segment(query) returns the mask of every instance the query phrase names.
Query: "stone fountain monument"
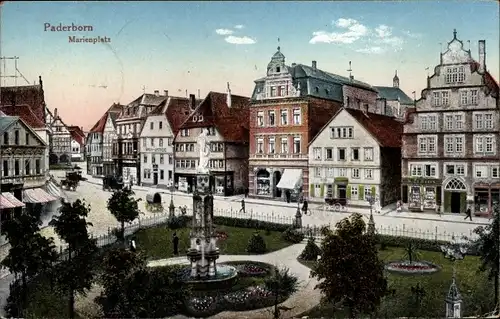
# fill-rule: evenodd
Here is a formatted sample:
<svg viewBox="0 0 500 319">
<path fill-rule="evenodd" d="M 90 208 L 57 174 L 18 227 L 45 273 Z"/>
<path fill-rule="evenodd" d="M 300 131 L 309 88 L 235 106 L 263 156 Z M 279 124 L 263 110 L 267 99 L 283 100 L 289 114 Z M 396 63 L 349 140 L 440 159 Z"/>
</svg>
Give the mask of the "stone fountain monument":
<svg viewBox="0 0 500 319">
<path fill-rule="evenodd" d="M 213 197 L 210 185 L 210 174 L 209 165 L 210 145 L 207 139 L 207 131 L 203 129 L 197 141 L 199 148 L 199 164 L 197 168 L 196 185 L 193 195 L 193 211 L 192 228 L 190 236 L 190 248 L 187 253 L 188 258 L 191 264 L 191 269 L 190 276 L 194 279 L 205 279 L 214 278 L 217 272 L 216 261 L 219 257 L 219 250 L 216 245 L 217 239 L 213 223 Z"/>
</svg>

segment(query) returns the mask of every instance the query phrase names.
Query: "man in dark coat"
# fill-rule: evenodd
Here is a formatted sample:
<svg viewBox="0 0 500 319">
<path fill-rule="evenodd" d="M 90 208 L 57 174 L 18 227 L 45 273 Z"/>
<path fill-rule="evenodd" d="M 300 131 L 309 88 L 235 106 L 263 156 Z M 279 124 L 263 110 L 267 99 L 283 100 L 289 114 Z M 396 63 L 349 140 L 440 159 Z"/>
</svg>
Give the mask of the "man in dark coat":
<svg viewBox="0 0 500 319">
<path fill-rule="evenodd" d="M 468 209 L 467 207 L 466 213 L 466 217 L 464 219 L 465 221 L 468 217 L 469 218 L 471 222 L 472 220 L 471 211 L 470 206 Z"/>
<path fill-rule="evenodd" d="M 176 233 L 177 232 L 174 232 L 173 237 L 173 245 L 174 255 L 178 255 L 178 249 L 179 239 Z"/>
</svg>

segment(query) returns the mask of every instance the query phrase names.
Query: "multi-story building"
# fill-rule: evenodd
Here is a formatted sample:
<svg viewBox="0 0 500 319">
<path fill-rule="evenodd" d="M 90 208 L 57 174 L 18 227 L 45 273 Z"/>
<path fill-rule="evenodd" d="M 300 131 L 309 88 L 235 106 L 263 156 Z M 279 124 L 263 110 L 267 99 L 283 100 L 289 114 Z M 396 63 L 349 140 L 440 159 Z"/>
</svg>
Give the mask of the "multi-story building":
<svg viewBox="0 0 500 319">
<path fill-rule="evenodd" d="M 356 80 L 351 76 L 347 78 L 317 69 L 317 62 L 313 61 L 311 66 L 293 63 L 290 67 L 285 64 L 285 56 L 278 50 L 273 56 L 267 67 L 267 77 L 256 80 L 250 110 L 250 148 L 249 171 L 249 191 L 251 196 L 267 198 L 291 198 L 301 190 L 304 196 L 308 196 L 309 173 L 308 166 L 308 144 L 339 109 L 343 106 L 376 112 L 377 91 L 368 84 Z"/>
<path fill-rule="evenodd" d="M 68 129 L 70 133 L 71 137 L 71 161 L 74 162 L 80 162 L 84 161 L 85 133 L 84 135 L 83 129 L 77 126 L 69 126 Z"/>
<path fill-rule="evenodd" d="M 400 81 L 396 70 L 393 80 L 393 87 L 385 86 L 373 86 L 379 92 L 378 101 L 378 109 L 380 109 L 380 114 L 388 115 L 393 116 L 398 119 L 404 121 L 405 116 L 406 112 L 409 108 L 414 108 L 415 101 L 408 96 L 405 92 L 401 90 L 400 85 Z"/>
<path fill-rule="evenodd" d="M 115 168 L 112 157 L 113 141 L 117 138 L 116 127 L 116 120 L 123 108 L 123 105 L 114 103 L 91 129 L 88 135 L 87 150 L 88 154 L 87 159 L 87 169 L 89 174 L 95 177 L 101 177 L 115 174 Z"/>
<path fill-rule="evenodd" d="M 326 198 L 348 199 L 348 206 L 369 206 L 367 194 L 377 199 L 382 206 L 396 202 L 399 197 L 400 181 L 401 136 L 404 125 L 393 117 L 346 108 L 342 108 L 309 144 L 309 197 L 311 201 L 322 201 Z"/>
<path fill-rule="evenodd" d="M 51 124 L 50 124 L 52 132 L 52 148 L 50 152 L 49 158 L 50 164 L 67 163 L 71 163 L 71 152 L 72 154 L 71 143 L 72 137 L 67 125 L 63 121 L 59 115 L 56 107 L 53 114 L 54 118 Z"/>
<path fill-rule="evenodd" d="M 234 95 L 227 93 L 210 92 L 200 104 L 196 107 L 195 95 L 190 95 L 190 104 L 193 111 L 185 122 L 181 125 L 180 130 L 175 136 L 174 145 L 175 172 L 174 181 L 179 190 L 190 192 L 196 188 L 196 170 L 198 165 L 199 153 L 198 137 L 204 129 L 207 134 L 207 139 L 210 144 L 209 167 L 212 176 L 210 182 L 211 189 L 216 194 L 228 196 L 235 193 L 243 193 L 248 186 L 248 144 L 249 132 L 248 121 L 250 98 Z"/>
<path fill-rule="evenodd" d="M 181 125 L 188 118 L 192 111 L 189 99 L 180 97 L 168 96 L 168 99 L 161 104 L 153 111 L 148 116 L 141 132 L 141 144 L 140 151 L 142 159 L 142 185 L 155 186 L 162 188 L 167 188 L 173 186 L 174 174 L 174 160 L 173 141 Z M 197 99 L 195 107 L 202 101 Z"/>
<path fill-rule="evenodd" d="M 154 94 L 145 93 L 124 107 L 122 111 L 116 120 L 117 137 L 113 142 L 113 151 L 112 155 L 117 174 L 123 177 L 124 182 L 136 184 L 141 182 L 141 163 L 139 153 L 139 139 L 141 130 L 147 116 L 151 112 L 167 99 L 167 90 L 164 95 L 160 95 L 159 91 L 155 91 Z"/>
<path fill-rule="evenodd" d="M 486 68 L 485 40 L 479 40 L 479 59 L 477 63 L 472 57 L 470 50 L 466 50 L 454 30 L 453 38 L 448 44 L 448 49 L 440 55 L 440 64 L 435 67 L 433 75 L 427 78 L 427 84 L 404 126 L 402 153 L 402 200 L 410 210 L 464 213 L 469 206 L 475 214 L 491 214 L 492 204 L 500 201 L 500 182 L 499 87 Z"/>
</svg>

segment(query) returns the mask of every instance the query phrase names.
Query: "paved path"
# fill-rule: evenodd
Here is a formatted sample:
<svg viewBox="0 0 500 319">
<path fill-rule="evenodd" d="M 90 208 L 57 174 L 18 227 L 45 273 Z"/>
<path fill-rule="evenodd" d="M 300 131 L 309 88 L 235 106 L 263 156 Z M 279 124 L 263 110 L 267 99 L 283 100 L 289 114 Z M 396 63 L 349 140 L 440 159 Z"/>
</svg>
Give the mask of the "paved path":
<svg viewBox="0 0 500 319">
<path fill-rule="evenodd" d="M 297 258 L 305 247 L 305 243 L 301 243 L 287 247 L 278 251 L 263 255 L 221 255 L 217 263 L 222 263 L 230 261 L 237 261 L 248 260 L 264 262 L 275 265 L 279 267 L 288 267 L 291 273 L 298 277 L 300 286 L 299 291 L 292 295 L 289 299 L 281 304 L 285 306 L 293 309 L 283 314 L 287 318 L 297 315 L 312 308 L 320 302 L 320 291 L 313 288 L 318 284 L 318 280 L 309 277 L 310 269 L 297 261 Z M 271 313 L 273 307 L 242 312 L 234 312 L 228 311 L 220 313 L 209 318 L 218 319 L 249 319 L 272 318 Z M 173 258 L 151 261 L 147 265 L 151 267 L 178 264 L 188 264 L 187 257 L 175 257 Z"/>
</svg>

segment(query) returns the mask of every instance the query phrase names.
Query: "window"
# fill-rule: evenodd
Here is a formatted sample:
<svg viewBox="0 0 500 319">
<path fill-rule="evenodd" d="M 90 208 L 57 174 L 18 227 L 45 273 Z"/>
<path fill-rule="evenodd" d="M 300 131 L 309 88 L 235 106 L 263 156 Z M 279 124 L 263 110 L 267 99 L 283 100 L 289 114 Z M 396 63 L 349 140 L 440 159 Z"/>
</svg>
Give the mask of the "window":
<svg viewBox="0 0 500 319">
<path fill-rule="evenodd" d="M 433 165 L 428 164 L 424 165 L 424 176 L 427 177 L 432 177 L 436 176 L 436 166 L 434 165 Z"/>
<path fill-rule="evenodd" d="M 316 160 L 320 160 L 322 159 L 321 152 L 321 148 L 313 148 L 313 158 Z"/>
<path fill-rule="evenodd" d="M 446 115 L 445 118 L 445 128 L 448 130 L 452 130 L 454 126 L 453 125 L 453 115 Z"/>
<path fill-rule="evenodd" d="M 181 136 L 184 137 L 188 137 L 189 135 L 189 129 L 182 129 L 181 132 Z"/>
<path fill-rule="evenodd" d="M 25 175 L 30 175 L 31 173 L 31 169 L 30 165 L 31 161 L 28 159 L 26 159 L 25 162 Z"/>
<path fill-rule="evenodd" d="M 485 152 L 488 153 L 493 153 L 493 138 L 491 137 L 486 137 L 484 138 L 485 148 Z"/>
<path fill-rule="evenodd" d="M 372 191 L 371 189 L 367 184 L 364 189 L 364 197 L 363 199 L 365 200 L 370 197 L 372 196 Z"/>
<path fill-rule="evenodd" d="M 341 139 L 353 138 L 353 127 L 334 127 L 332 128 L 331 129 L 331 138 L 343 138 Z"/>
<path fill-rule="evenodd" d="M 435 131 L 437 127 L 436 122 L 436 116 L 434 115 L 422 115 L 420 118 L 420 126 L 422 130 L 428 130 Z"/>
<path fill-rule="evenodd" d="M 4 160 L 3 163 L 3 176 L 5 177 L 9 176 L 9 165 L 8 160 Z"/>
<path fill-rule="evenodd" d="M 455 174 L 455 165 L 446 165 L 446 174 L 453 175 Z"/>
<path fill-rule="evenodd" d="M 159 155 L 160 164 L 164 164 L 164 155 L 162 154 Z"/>
<path fill-rule="evenodd" d="M 151 138 L 150 143 L 151 141 L 151 147 L 155 147 L 155 138 Z"/>
<path fill-rule="evenodd" d="M 441 101 L 443 106 L 448 106 L 449 104 L 449 93 L 448 91 L 445 91 L 441 92 Z"/>
<path fill-rule="evenodd" d="M 435 155 L 436 153 L 436 141 L 437 137 L 435 136 L 428 136 L 426 137 L 420 137 L 418 138 L 419 144 L 419 149 L 418 153 L 423 154 L 428 154 Z"/>
<path fill-rule="evenodd" d="M 261 154 L 263 153 L 264 143 L 263 138 L 258 138 L 257 141 L 257 153 Z"/>
<path fill-rule="evenodd" d="M 277 92 L 275 91 L 277 91 L 276 87 L 272 86 L 274 87 L 271 87 L 270 95 L 271 97 L 275 97 Z"/>
<path fill-rule="evenodd" d="M 358 197 L 358 186 L 356 185 L 352 185 L 350 186 L 351 188 L 351 199 L 357 199 Z"/>
<path fill-rule="evenodd" d="M 146 153 L 144 156 L 143 162 L 146 163 L 148 162 L 148 156 Z"/>
<path fill-rule="evenodd" d="M 159 129 L 161 130 L 163 128 L 163 124 L 161 120 L 159 123 Z"/>
<path fill-rule="evenodd" d="M 276 125 L 275 112 L 276 111 L 268 111 L 269 124 L 270 126 L 274 126 Z"/>
<path fill-rule="evenodd" d="M 465 70 L 463 67 L 457 68 L 459 67 L 449 67 L 446 69 L 446 73 L 445 80 L 446 84 L 451 84 L 459 82 L 459 78 L 460 78 L 461 82 L 465 81 Z"/>
<path fill-rule="evenodd" d="M 159 138 L 159 147 L 163 147 L 163 138 Z"/>
<path fill-rule="evenodd" d="M 347 169 L 345 168 L 338 168 L 338 176 L 341 177 L 346 177 L 347 175 Z"/>
<path fill-rule="evenodd" d="M 4 132 L 3 137 L 3 144 L 5 145 L 9 145 L 9 136 L 8 132 Z"/>
<path fill-rule="evenodd" d="M 483 114 L 475 114 L 474 117 L 475 121 L 474 122 L 474 128 L 477 129 L 482 129 L 484 128 L 483 121 Z"/>
<path fill-rule="evenodd" d="M 359 161 L 359 149 L 357 148 L 353 148 L 352 151 L 352 160 L 355 161 Z"/>
<path fill-rule="evenodd" d="M 446 164 L 445 167 L 445 174 L 448 175 L 452 175 L 465 176 L 465 165 L 463 164 Z"/>
<path fill-rule="evenodd" d="M 410 164 L 410 175 L 416 177 L 436 177 L 437 175 L 437 165 L 435 164 Z"/>
<path fill-rule="evenodd" d="M 315 167 L 315 176 L 317 177 L 321 177 L 322 175 L 322 171 L 321 167 Z"/>
<path fill-rule="evenodd" d="M 164 178 L 164 170 L 160 170 L 160 180 L 163 180 Z"/>
<path fill-rule="evenodd" d="M 433 106 L 441 106 L 442 102 L 441 97 L 441 93 L 439 92 L 433 92 L 433 97 L 432 102 Z"/>
<path fill-rule="evenodd" d="M 334 168 L 330 167 L 327 168 L 327 173 L 328 177 L 334 177 Z"/>
<path fill-rule="evenodd" d="M 494 178 L 499 178 L 499 167 L 497 166 L 491 166 L 491 177 Z"/>
<path fill-rule="evenodd" d="M 364 160 L 367 161 L 373 161 L 373 148 L 369 147 L 371 148 L 364 148 Z"/>
<path fill-rule="evenodd" d="M 471 90 L 470 93 L 470 103 L 473 105 L 477 105 L 478 103 L 478 90 Z"/>
<path fill-rule="evenodd" d="M 14 135 L 14 143 L 15 145 L 19 145 L 19 130 L 15 130 Z"/>
<path fill-rule="evenodd" d="M 464 152 L 464 137 L 462 136 L 445 136 L 445 153 L 456 153 L 460 154 Z"/>
<path fill-rule="evenodd" d="M 288 110 L 281 110 L 281 125 L 287 125 L 288 123 Z"/>
<path fill-rule="evenodd" d="M 338 151 L 338 160 L 341 161 L 345 161 L 346 159 L 345 149 L 343 148 L 339 148 Z"/>
<path fill-rule="evenodd" d="M 270 137 L 269 140 L 268 149 L 269 147 L 269 152 L 270 154 L 274 154 L 275 152 L 275 139 L 274 137 Z"/>
<path fill-rule="evenodd" d="M 300 137 L 294 137 L 294 154 L 295 152 L 297 154 L 301 152 L 301 141 Z"/>
<path fill-rule="evenodd" d="M 462 105 L 468 105 L 469 100 L 468 99 L 468 92 L 466 91 L 460 91 L 460 100 Z"/>
<path fill-rule="evenodd" d="M 154 128 L 154 122 L 150 122 L 150 129 L 153 130 Z"/>
<path fill-rule="evenodd" d="M 288 152 L 288 138 L 284 137 L 286 138 L 281 138 L 281 153 L 283 154 L 287 154 Z"/>
<path fill-rule="evenodd" d="M 156 154 L 152 154 L 151 156 L 152 162 L 152 164 L 156 164 Z"/>
<path fill-rule="evenodd" d="M 373 170 L 371 169 L 364 169 L 365 175 L 365 179 L 373 179 Z"/>
<path fill-rule="evenodd" d="M 464 118 L 462 114 L 458 114 L 456 115 L 455 116 L 455 127 L 458 131 L 459 130 L 463 129 L 464 122 Z"/>
<path fill-rule="evenodd" d="M 493 129 L 494 125 L 493 124 L 493 114 L 489 113 L 485 114 L 484 115 L 484 128 L 488 130 L 489 130 Z"/>
<path fill-rule="evenodd" d="M 207 130 L 207 135 L 210 136 L 215 136 L 216 134 L 216 132 L 215 127 L 208 127 Z"/>
<path fill-rule="evenodd" d="M 475 168 L 475 177 L 480 178 L 487 178 L 488 176 L 488 166 L 486 165 L 475 165 L 474 170 Z"/>
<path fill-rule="evenodd" d="M 30 145 L 30 135 L 29 133 L 25 133 L 25 145 Z"/>
<path fill-rule="evenodd" d="M 301 124 L 301 110 L 299 109 L 294 109 L 293 112 L 293 121 L 295 125 L 297 125 Z"/>
<path fill-rule="evenodd" d="M 352 178 L 358 179 L 360 178 L 359 169 L 360 168 L 353 168 L 352 171 Z"/>
<path fill-rule="evenodd" d="M 493 136 L 476 136 L 474 141 L 475 143 L 475 153 L 478 154 L 494 154 L 496 153 L 495 146 L 495 140 Z"/>
<path fill-rule="evenodd" d="M 278 96 L 285 96 L 287 95 L 286 92 L 287 94 L 286 90 L 286 86 L 279 86 L 278 89 L 279 89 Z"/>
<path fill-rule="evenodd" d="M 456 165 L 455 166 L 455 171 L 456 175 L 465 176 L 465 165 L 463 164 L 458 164 Z"/>
<path fill-rule="evenodd" d="M 333 148 L 326 148 L 325 153 L 326 160 L 333 160 Z"/>
<path fill-rule="evenodd" d="M 462 83 L 463 82 L 465 81 L 465 68 L 462 66 L 461 65 L 458 69 L 458 82 Z"/>
<path fill-rule="evenodd" d="M 420 128 L 423 130 L 427 130 L 428 128 L 428 120 L 427 116 L 420 116 Z"/>
<path fill-rule="evenodd" d="M 15 176 L 19 176 L 20 174 L 20 165 L 19 160 L 15 160 L 14 163 L 14 174 Z"/>
<path fill-rule="evenodd" d="M 41 172 L 41 163 L 40 159 L 36 159 L 35 162 L 35 172 L 38 176 Z"/>
<path fill-rule="evenodd" d="M 146 147 L 147 145 L 147 139 L 145 138 L 144 137 L 143 141 L 142 145 L 143 143 L 143 147 Z"/>
</svg>

